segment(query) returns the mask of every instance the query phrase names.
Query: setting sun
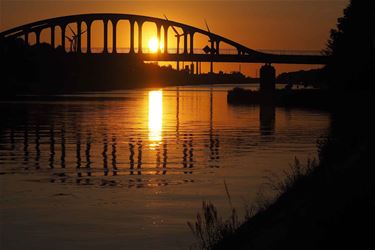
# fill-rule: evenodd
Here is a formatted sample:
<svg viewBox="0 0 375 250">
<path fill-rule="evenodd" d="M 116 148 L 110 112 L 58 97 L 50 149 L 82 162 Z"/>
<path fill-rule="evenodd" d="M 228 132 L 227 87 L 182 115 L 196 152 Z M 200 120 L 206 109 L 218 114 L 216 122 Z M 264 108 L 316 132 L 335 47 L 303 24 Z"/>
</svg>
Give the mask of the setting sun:
<svg viewBox="0 0 375 250">
<path fill-rule="evenodd" d="M 155 38 L 151 38 L 148 43 L 148 47 L 151 53 L 155 53 L 158 52 L 159 43 L 158 39 L 154 37 Z"/>
</svg>

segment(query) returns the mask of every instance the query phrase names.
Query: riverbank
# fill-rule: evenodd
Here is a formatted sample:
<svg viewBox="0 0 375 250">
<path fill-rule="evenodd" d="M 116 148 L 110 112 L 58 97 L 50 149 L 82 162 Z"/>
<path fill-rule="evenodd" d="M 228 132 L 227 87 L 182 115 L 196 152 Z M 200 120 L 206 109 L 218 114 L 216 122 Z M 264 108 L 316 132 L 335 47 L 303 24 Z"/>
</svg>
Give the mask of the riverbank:
<svg viewBox="0 0 375 250">
<path fill-rule="evenodd" d="M 255 215 L 248 219 L 232 233 L 227 234 L 223 239 L 209 247 L 213 249 L 332 249 L 370 249 L 374 247 L 371 229 L 375 221 L 375 192 L 372 145 L 374 140 L 374 121 L 369 117 L 372 112 L 373 100 L 368 95 L 364 97 L 354 95 L 356 102 L 342 102 L 339 109 L 335 109 L 332 114 L 332 124 L 330 135 L 318 145 L 319 157 L 319 164 L 313 168 L 309 168 L 305 171 L 299 166 L 286 176 L 286 180 L 274 183 L 273 187 L 279 187 L 279 194 L 275 200 L 263 206 Z"/>
</svg>

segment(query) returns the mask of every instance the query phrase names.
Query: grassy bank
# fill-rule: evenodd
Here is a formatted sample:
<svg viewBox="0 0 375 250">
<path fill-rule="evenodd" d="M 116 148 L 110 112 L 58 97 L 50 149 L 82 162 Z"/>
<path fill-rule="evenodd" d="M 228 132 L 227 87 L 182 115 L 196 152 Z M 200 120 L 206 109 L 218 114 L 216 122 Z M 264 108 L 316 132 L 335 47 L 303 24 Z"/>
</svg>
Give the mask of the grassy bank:
<svg viewBox="0 0 375 250">
<path fill-rule="evenodd" d="M 338 102 L 332 114 L 332 124 L 329 136 L 318 143 L 319 161 L 316 165 L 311 163 L 305 165 L 295 162 L 290 172 L 281 180 L 271 180 L 271 186 L 276 192 L 276 197 L 272 200 L 256 206 L 257 210 L 254 215 L 250 216 L 237 226 L 231 224 L 231 219 L 225 220 L 220 220 L 219 226 L 212 223 L 207 224 L 203 233 L 217 236 L 212 240 L 204 242 L 199 238 L 200 247 L 204 249 L 329 249 L 371 249 L 375 247 L 372 228 L 375 222 L 375 191 L 373 153 L 374 132 L 375 124 L 372 118 L 373 95 L 362 95 L 353 97 L 354 102 Z M 202 221 L 211 213 L 205 212 Z"/>
</svg>

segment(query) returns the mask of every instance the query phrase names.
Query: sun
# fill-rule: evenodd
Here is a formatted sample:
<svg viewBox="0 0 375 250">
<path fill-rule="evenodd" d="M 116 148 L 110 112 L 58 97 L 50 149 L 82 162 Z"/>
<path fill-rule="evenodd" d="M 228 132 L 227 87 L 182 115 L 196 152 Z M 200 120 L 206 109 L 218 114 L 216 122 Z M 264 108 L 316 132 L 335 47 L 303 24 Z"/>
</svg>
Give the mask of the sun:
<svg viewBox="0 0 375 250">
<path fill-rule="evenodd" d="M 151 53 L 157 53 L 158 51 L 159 43 L 158 39 L 154 37 L 155 38 L 151 38 L 148 43 L 148 47 Z"/>
</svg>

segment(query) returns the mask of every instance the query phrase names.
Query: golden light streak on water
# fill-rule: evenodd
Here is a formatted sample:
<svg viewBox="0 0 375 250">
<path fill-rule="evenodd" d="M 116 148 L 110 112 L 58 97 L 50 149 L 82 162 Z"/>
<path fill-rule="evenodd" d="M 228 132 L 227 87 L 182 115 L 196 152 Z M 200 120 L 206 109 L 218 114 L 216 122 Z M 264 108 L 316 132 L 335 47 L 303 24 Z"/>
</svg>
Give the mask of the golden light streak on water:
<svg viewBox="0 0 375 250">
<path fill-rule="evenodd" d="M 163 110 L 163 93 L 162 89 L 157 91 L 149 91 L 149 95 L 148 116 L 148 120 L 149 140 L 152 142 L 159 142 L 162 140 Z"/>
</svg>

